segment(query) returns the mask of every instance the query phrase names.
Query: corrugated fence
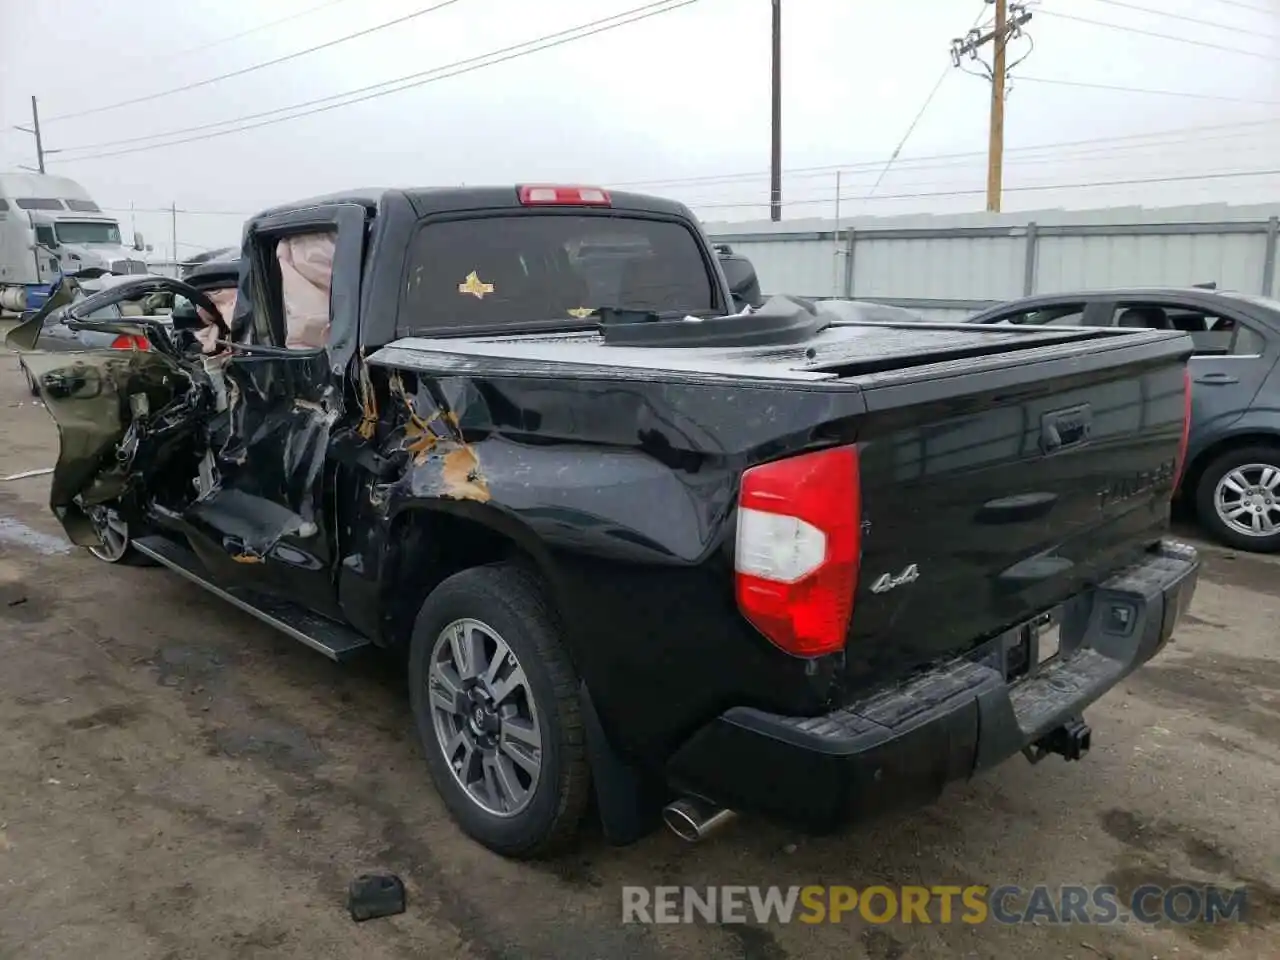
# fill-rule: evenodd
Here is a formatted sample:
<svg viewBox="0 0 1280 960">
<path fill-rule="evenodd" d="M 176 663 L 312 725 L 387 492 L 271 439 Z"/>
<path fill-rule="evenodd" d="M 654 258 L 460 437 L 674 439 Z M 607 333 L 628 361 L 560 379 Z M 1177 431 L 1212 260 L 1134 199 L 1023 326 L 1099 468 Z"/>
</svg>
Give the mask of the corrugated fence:
<svg viewBox="0 0 1280 960">
<path fill-rule="evenodd" d="M 806 221 L 804 230 L 790 224 L 708 224 L 713 241 L 726 244 L 754 261 L 764 292 L 871 300 L 916 309 L 929 318 L 955 319 L 999 302 L 1029 294 L 1121 286 L 1183 286 L 1215 281 L 1220 288 L 1271 296 L 1274 292 L 1280 208 L 1211 206 L 1164 210 L 1046 211 L 1021 218 L 1008 214 L 862 220 L 836 229 L 834 222 Z"/>
</svg>

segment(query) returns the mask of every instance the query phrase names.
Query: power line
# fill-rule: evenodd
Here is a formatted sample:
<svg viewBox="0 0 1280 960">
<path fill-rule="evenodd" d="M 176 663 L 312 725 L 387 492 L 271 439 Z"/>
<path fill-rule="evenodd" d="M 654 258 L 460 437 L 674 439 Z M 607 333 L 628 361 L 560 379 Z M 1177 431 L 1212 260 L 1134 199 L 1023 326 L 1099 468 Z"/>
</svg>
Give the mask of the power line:
<svg viewBox="0 0 1280 960">
<path fill-rule="evenodd" d="M 1239 0 L 1215 0 L 1220 4 L 1245 10 L 1260 14 L 1269 15 L 1275 15 L 1277 11 L 1257 7 L 1244 3 Z"/>
<path fill-rule="evenodd" d="M 441 72 L 480 62 L 537 44 L 574 34 L 652 8 L 663 7 L 664 9 L 655 12 L 663 12 L 676 7 L 665 7 L 674 0 L 652 0 L 654 1 L 639 7 L 540 37 L 451 63 L 339 93 L 254 113 L 242 115 L 225 120 L 208 122 L 188 127 L 172 129 L 153 134 L 136 136 L 64 148 L 62 152 L 72 152 L 97 149 L 144 142 L 204 131 L 287 113 L 322 104 L 327 104 L 373 91 L 391 87 L 397 84 L 409 85 L 385 91 L 390 94 L 417 84 L 408 83 L 420 78 L 433 77 Z M 98 154 L 91 157 L 82 157 L 73 159 L 94 159 L 104 156 L 115 156 L 116 152 L 108 154 Z M 319 111 L 308 111 L 297 116 L 305 116 Z M 281 117 L 279 123 L 294 118 L 292 117 Z M 367 98 L 362 97 L 348 102 L 355 103 Z M 254 127 L 267 125 L 255 123 Z M 340 103 L 335 106 L 343 106 L 347 103 Z M 463 69 L 457 72 L 468 72 Z M 635 21 L 627 19 L 627 23 Z M 177 142 L 192 142 L 187 140 Z M 447 75 L 454 76 L 455 72 Z M 224 132 L 237 132 L 233 130 Z M 582 36 L 592 35 L 588 33 Z"/>
<path fill-rule="evenodd" d="M 326 1 L 274 20 L 248 28 L 237 33 L 202 43 L 198 45 L 153 57 L 148 51 L 147 56 L 148 63 L 161 62 L 193 54 L 202 54 L 212 47 L 222 45 L 309 15 L 350 0 L 326 0 Z"/>
<path fill-rule="evenodd" d="M 1098 188 L 1105 187 L 1187 182 L 1266 176 L 1280 176 L 1280 168 L 1265 170 L 1224 172 L 1190 175 L 1180 175 L 1145 178 L 1131 178 L 1092 182 L 1031 185 L 1004 188 L 1005 192 L 1018 192 Z M 985 195 L 985 189 L 967 189 L 885 195 L 874 199 L 883 200 L 911 199 L 978 195 Z M 701 209 L 736 208 L 758 206 L 758 202 L 750 201 L 731 203 L 702 204 L 696 201 L 687 201 L 688 205 Z M 793 204 L 831 204 L 837 201 L 836 196 L 792 201 Z M 855 197 L 840 197 L 840 202 L 859 199 Z"/>
<path fill-rule="evenodd" d="M 1126 92 L 1174 97 L 1270 106 L 1280 106 L 1280 100 L 1264 100 L 1252 98 L 1242 98 L 1218 95 L 1135 87 L 1051 78 L 1018 75 L 1012 78 L 1018 81 L 1120 92 Z"/>
<path fill-rule="evenodd" d="M 1006 153 L 1024 153 L 1073 147 L 1120 143 L 1188 135 L 1194 138 L 1191 142 L 1214 138 L 1201 136 L 1206 132 L 1230 130 L 1280 124 L 1280 117 L 1255 121 L 1195 126 L 1143 133 L 1053 142 L 1009 148 Z M 638 180 L 612 183 L 612 187 L 636 187 L 726 183 L 767 176 L 769 171 L 706 175 L 680 178 Z M 797 168 L 784 172 L 794 176 L 824 173 L 830 175 L 836 172 L 878 167 L 886 161 L 879 159 Z M 985 150 L 978 150 L 914 156 L 903 159 L 899 162 L 913 164 L 923 161 L 978 157 L 985 155 Z M 1134 147 L 1162 146 L 1166 144 L 1135 143 Z"/>
<path fill-rule="evenodd" d="M 944 68 L 901 138 L 881 170 L 875 182 L 868 192 L 867 197 L 871 197 L 879 187 L 885 175 L 898 159 L 902 149 L 927 111 L 946 79 L 951 74 L 952 68 L 949 64 Z M 981 22 L 985 15 L 985 2 L 978 15 L 974 20 L 971 27 L 975 27 Z"/>
<path fill-rule="evenodd" d="M 1099 3 L 1165 18 L 1261 38 L 1274 39 L 1280 39 L 1280 34 L 1270 33 L 1250 28 L 1226 24 L 1219 22 L 1161 10 L 1151 7 L 1142 6 L 1120 0 L 1094 0 Z"/>
<path fill-rule="evenodd" d="M 1178 144 L 1139 143 L 1118 147 L 1095 147 L 1090 151 L 1079 150 L 1069 153 L 1058 152 L 1051 156 L 1019 159 L 1016 163 L 1025 165 L 1112 158 L 1116 149 L 1167 149 Z M 883 166 L 884 160 L 869 163 L 844 165 L 838 170 L 826 170 L 783 171 L 793 179 L 829 177 L 838 172 L 869 176 Z M 177 208 L 176 212 L 181 215 L 238 217 L 247 218 L 256 214 L 259 210 L 222 210 Z M 122 208 L 103 206 L 102 212 L 160 214 L 171 215 L 171 207 L 150 208 L 140 207 Z M 955 169 L 958 165 L 954 163 L 916 164 L 911 170 Z M 968 154 L 957 154 L 952 156 L 980 159 L 984 151 L 974 151 Z M 757 205 L 755 201 L 744 201 L 740 203 L 725 203 L 721 205 L 734 207 Z M 829 202 L 825 197 L 820 199 L 796 201 L 806 203 Z M 754 175 L 759 179 L 768 178 L 768 171 Z M 607 181 L 609 187 L 618 187 L 618 182 Z M 681 186 L 681 180 L 667 182 L 675 186 Z M 1188 141 L 1180 146 L 1193 146 L 1194 142 Z M 876 199 L 863 196 L 852 199 Z M 1229 138 L 1233 134 L 1220 134 Z M 842 195 L 841 200 L 850 199 Z M 927 183 L 916 186 L 934 185 Z M 709 205 L 698 201 L 701 206 Z M 906 196 L 920 196 L 913 193 Z"/>
<path fill-rule="evenodd" d="M 108 212 L 152 213 L 169 215 L 174 212 L 181 214 L 219 216 L 231 216 L 246 217 L 254 215 L 255 211 L 205 210 L 165 207 L 161 208 L 149 208 L 137 207 L 123 208 L 101 207 L 101 211 Z"/>
<path fill-rule="evenodd" d="M 545 50 L 660 15 L 696 3 L 700 0 L 659 0 L 636 8 L 494 51 L 366 87 L 285 107 L 179 131 L 170 131 L 131 140 L 152 140 L 183 132 L 192 132 L 282 113 L 317 104 L 325 105 L 285 116 L 194 136 L 136 147 L 68 158 L 72 162 L 111 157 L 209 139 L 299 118 L 396 93 Z M 380 89 L 393 84 L 402 84 L 391 89 Z M 378 91 L 359 96 L 366 91 Z M 349 97 L 337 103 L 331 101 Z"/>
<path fill-rule="evenodd" d="M 94 114 L 154 100 L 194 89 L 270 67 L 398 25 L 458 3 L 460 0 L 440 0 L 437 3 L 392 20 L 298 51 L 222 74 L 176 87 L 98 107 L 47 118 L 46 123 Z"/>
<path fill-rule="evenodd" d="M 1253 51 L 1206 41 L 1141 29 L 1049 10 L 1039 10 L 1038 14 L 1078 22 L 1176 42 L 1274 61 L 1274 57 L 1270 54 Z"/>
<path fill-rule="evenodd" d="M 952 163 L 925 164 L 897 171 L 902 175 L 940 171 L 948 175 L 945 180 L 933 179 L 924 181 L 914 178 L 896 184 L 898 189 L 917 189 L 926 187 L 956 185 L 958 181 L 969 182 L 979 171 L 980 158 L 975 156 L 967 163 Z M 1069 154 L 1021 159 L 1010 165 L 1011 169 L 1030 172 L 1032 168 L 1050 164 L 1066 168 L 1075 168 L 1076 174 L 1085 175 L 1085 164 L 1134 159 L 1120 157 L 1112 150 L 1094 150 L 1091 154 Z M 844 189 L 857 188 L 875 174 L 874 170 L 852 171 L 843 170 L 832 173 L 795 175 L 788 180 L 795 188 L 797 180 L 827 182 L 838 176 L 836 192 L 843 201 L 846 197 Z M 1158 144 L 1144 146 L 1162 150 L 1158 155 L 1141 159 L 1164 160 L 1177 160 L 1185 164 L 1205 157 L 1175 156 Z M 1275 156 L 1274 148 L 1260 143 L 1254 150 L 1242 149 L 1231 151 L 1238 159 L 1246 154 L 1266 150 L 1265 159 L 1269 160 Z M 698 188 L 673 186 L 668 188 L 653 188 L 657 192 L 678 196 Z M 708 202 L 717 199 L 725 199 L 723 193 L 713 196 L 703 193 L 700 198 Z M 750 184 L 737 183 L 723 186 L 748 188 Z M 876 198 L 864 195 L 856 199 L 870 200 Z M 1102 176 L 1112 171 L 1104 170 Z M 1162 170 L 1150 170 L 1154 174 Z"/>
</svg>

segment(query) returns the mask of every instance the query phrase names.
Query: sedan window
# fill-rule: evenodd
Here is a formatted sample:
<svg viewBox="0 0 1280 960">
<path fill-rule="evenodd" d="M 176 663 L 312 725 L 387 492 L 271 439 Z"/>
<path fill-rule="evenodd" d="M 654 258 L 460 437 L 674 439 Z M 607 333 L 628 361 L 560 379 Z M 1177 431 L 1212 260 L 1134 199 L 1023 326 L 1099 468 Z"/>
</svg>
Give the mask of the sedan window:
<svg viewBox="0 0 1280 960">
<path fill-rule="evenodd" d="M 1118 325 L 1124 327 L 1145 327 L 1177 330 L 1190 334 L 1194 344 L 1194 354 L 1198 356 L 1257 356 L 1263 352 L 1266 344 L 1262 334 L 1253 328 L 1234 319 L 1194 306 L 1123 303 L 1117 307 Z"/>
<path fill-rule="evenodd" d="M 1042 307 L 1000 317 L 990 322 L 1003 323 L 1012 323 L 1022 325 L 1062 326 L 1082 326 L 1085 309 L 1085 304 L 1073 303 Z"/>
</svg>

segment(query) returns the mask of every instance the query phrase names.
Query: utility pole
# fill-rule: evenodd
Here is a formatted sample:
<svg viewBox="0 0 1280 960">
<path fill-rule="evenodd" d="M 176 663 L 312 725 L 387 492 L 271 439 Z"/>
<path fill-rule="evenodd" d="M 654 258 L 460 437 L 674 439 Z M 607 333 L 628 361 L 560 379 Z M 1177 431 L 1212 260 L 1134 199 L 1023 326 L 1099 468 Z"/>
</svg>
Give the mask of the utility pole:
<svg viewBox="0 0 1280 960">
<path fill-rule="evenodd" d="M 45 154 L 61 152 L 56 150 L 45 151 L 43 147 L 39 118 L 37 98 L 33 94 L 31 98 L 32 114 L 32 127 L 23 127 L 17 124 L 14 128 L 34 135 L 35 140 L 38 168 L 38 172 L 42 174 L 46 173 L 45 166 Z M 27 166 L 23 169 L 32 169 Z"/>
<path fill-rule="evenodd" d="M 780 221 L 782 209 L 781 169 L 781 0 L 772 0 L 772 123 L 770 210 L 770 219 L 775 222 Z"/>
<path fill-rule="evenodd" d="M 960 68 L 962 58 L 967 57 L 981 65 L 990 83 L 990 101 L 987 194 L 986 209 L 990 212 L 1000 212 L 1003 177 L 1004 111 L 1006 92 L 1005 84 L 1010 68 L 1007 61 L 1008 41 L 1023 36 L 1022 27 L 1032 19 L 1032 14 L 1020 3 L 1010 3 L 1006 0 L 986 0 L 995 5 L 995 23 L 989 33 L 974 28 L 962 39 L 953 39 L 951 52 L 953 64 Z M 989 42 L 994 47 L 991 66 L 978 59 L 978 51 Z"/>
<path fill-rule="evenodd" d="M 1007 44 L 1007 0 L 995 0 L 996 11 L 994 34 L 998 38 L 995 42 L 990 94 L 987 196 L 987 211 L 999 212 L 1001 208 L 1003 173 L 1003 155 L 1005 84 L 1007 68 L 1006 48 Z"/>
<path fill-rule="evenodd" d="M 178 265 L 177 217 L 176 200 L 171 203 L 171 238 L 172 242 L 174 278 L 179 278 L 181 274 Z"/>
</svg>

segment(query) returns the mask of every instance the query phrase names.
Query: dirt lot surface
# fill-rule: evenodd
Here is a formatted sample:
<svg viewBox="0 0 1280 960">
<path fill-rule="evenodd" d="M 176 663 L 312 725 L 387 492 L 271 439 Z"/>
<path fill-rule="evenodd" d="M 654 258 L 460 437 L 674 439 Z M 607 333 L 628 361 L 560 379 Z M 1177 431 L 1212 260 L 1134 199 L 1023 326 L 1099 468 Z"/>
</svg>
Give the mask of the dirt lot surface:
<svg viewBox="0 0 1280 960">
<path fill-rule="evenodd" d="M 162 569 L 109 567 L 66 545 L 46 506 L 47 476 L 0 484 L 0 958 L 172 960 L 189 957 L 378 958 L 807 958 L 1030 957 L 1131 960 L 1280 956 L 1280 563 L 1211 549 L 1190 618 L 1170 648 L 1090 711 L 1095 747 L 1083 763 L 1010 761 L 976 781 L 955 786 L 936 804 L 826 840 L 808 839 L 764 823 L 740 820 L 703 846 L 689 847 L 663 832 L 627 849 L 612 849 L 590 836 L 574 856 L 537 867 L 503 861 L 459 835 L 430 786 L 414 740 L 399 665 L 376 655 L 341 668 Z M 1112 884 L 1125 891 L 1147 882 L 1249 884 L 1248 922 L 1212 926 L 868 925 L 859 918 L 822 926 L 622 925 L 623 884 Z M 47 413 L 26 394 L 13 356 L 0 354 L 0 476 L 52 464 L 57 440 Z M 374 868 L 400 873 L 410 890 L 406 914 L 356 925 L 345 914 L 345 886 L 355 874 Z"/>
</svg>

